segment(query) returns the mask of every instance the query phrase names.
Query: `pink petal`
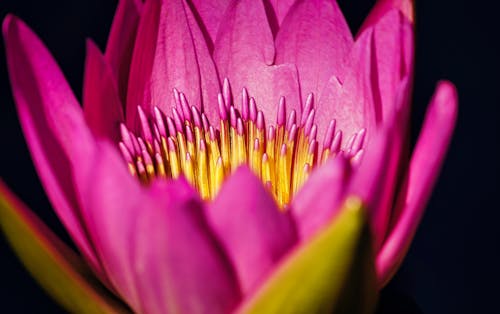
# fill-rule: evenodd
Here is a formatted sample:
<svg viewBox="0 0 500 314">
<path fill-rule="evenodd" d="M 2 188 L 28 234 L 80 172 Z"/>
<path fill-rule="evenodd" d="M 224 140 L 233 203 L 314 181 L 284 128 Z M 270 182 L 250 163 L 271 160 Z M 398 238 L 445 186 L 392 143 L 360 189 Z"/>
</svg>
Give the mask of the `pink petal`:
<svg viewBox="0 0 500 314">
<path fill-rule="evenodd" d="M 367 141 L 371 131 L 376 127 L 376 114 L 374 104 L 372 84 L 374 74 L 371 65 L 371 61 L 373 57 L 371 48 L 373 40 L 372 31 L 367 31 L 359 38 L 355 42 L 346 62 L 343 75 L 339 78 L 334 76 L 330 79 L 325 88 L 319 101 L 317 118 L 318 134 L 325 134 L 331 119 L 336 119 L 338 128 L 343 131 L 343 139 L 349 139 L 354 133 L 360 131 L 363 127 L 368 130 L 367 137 Z"/>
<path fill-rule="evenodd" d="M 413 25 L 402 16 L 399 10 L 393 9 L 385 14 L 373 27 L 373 52 L 375 57 L 374 61 L 376 70 L 375 90 L 377 90 L 378 96 L 375 102 L 376 111 L 380 116 L 380 121 L 385 121 L 395 109 L 395 98 L 398 87 L 402 79 L 407 76 L 412 77 L 413 71 L 413 58 L 414 48 Z M 412 91 L 408 88 L 408 92 Z"/>
<path fill-rule="evenodd" d="M 83 94 L 83 101 L 84 115 L 89 127 L 94 133 L 98 137 L 110 140 L 111 142 L 116 143 L 120 140 L 120 134 L 119 127 L 120 123 L 124 121 L 122 106 L 118 93 L 115 78 L 114 78 L 110 67 L 96 45 L 91 40 L 87 40 L 87 53 L 85 67 L 85 72 Z"/>
<path fill-rule="evenodd" d="M 275 121 L 279 100 L 282 96 L 286 97 L 287 109 L 300 112 L 301 105 L 297 74 L 295 66 L 290 64 L 272 65 L 274 60 L 274 45 L 273 36 L 268 22 L 264 5 L 261 0 L 243 0 L 239 1 L 232 1 L 227 10 L 221 23 L 215 44 L 214 57 L 221 78 L 228 77 L 231 83 L 233 93 L 239 94 L 245 86 L 250 96 L 254 97 L 258 106 L 263 111 L 267 122 Z"/>
<path fill-rule="evenodd" d="M 149 0 L 144 5 L 139 23 L 131 61 L 127 95 L 126 110 L 125 109 L 127 127 L 134 128 L 137 117 L 137 106 L 150 103 L 150 100 L 145 93 L 146 88 L 152 72 L 153 64 L 158 34 L 161 4 L 161 0 Z"/>
<path fill-rule="evenodd" d="M 7 61 L 14 98 L 16 102 L 19 118 L 34 162 L 39 176 L 56 212 L 78 247 L 96 271 L 100 272 L 100 266 L 93 247 L 82 223 L 78 197 L 74 189 L 72 172 L 74 167 L 85 162 L 88 151 L 93 149 L 94 141 L 85 121 L 80 107 L 64 77 L 57 65 L 43 44 L 31 30 L 20 20 L 10 15 L 5 18 L 3 25 L 3 32 L 6 48 Z"/>
<path fill-rule="evenodd" d="M 377 256 L 377 269 L 380 287 L 385 285 L 395 272 L 402 261 L 409 247 L 421 218 L 426 204 L 431 192 L 448 147 L 455 124 L 457 113 L 457 94 L 454 86 L 449 82 L 444 81 L 439 83 L 430 104 L 422 130 L 411 160 L 406 179 L 406 189 L 400 193 L 396 211 L 401 213 Z"/>
<path fill-rule="evenodd" d="M 414 22 L 414 0 L 378 0 L 377 2 L 364 22 L 358 33 L 362 33 L 367 29 L 378 23 L 378 22 L 385 14 L 393 9 L 398 9 L 408 22 L 409 21 L 412 25 Z"/>
<path fill-rule="evenodd" d="M 277 22 L 278 25 L 281 25 L 293 4 L 297 1 L 294 0 L 269 0 L 270 3 L 273 9 Z"/>
<path fill-rule="evenodd" d="M 173 93 L 174 88 L 185 94 L 187 99 L 191 105 L 203 110 L 203 104 L 213 103 L 217 98 L 217 94 L 219 90 L 218 76 L 203 36 L 192 13 L 184 0 L 177 0 L 173 1 L 162 1 L 157 37 L 151 75 L 145 82 L 143 93 L 143 101 L 139 103 L 148 113 L 156 106 L 168 113 L 175 104 Z M 217 116 L 216 106 L 207 107 L 206 114 L 214 121 Z M 133 108 L 126 108 L 132 110 L 136 110 L 137 102 Z"/>
<path fill-rule="evenodd" d="M 274 200 L 262 183 L 247 167 L 243 166 L 239 168 L 227 179 L 213 203 L 207 209 L 206 213 L 207 219 L 212 229 L 224 247 L 236 269 L 243 294 L 247 294 L 255 288 L 283 255 L 296 241 L 295 227 L 289 214 L 284 213 L 279 210 Z"/>
<path fill-rule="evenodd" d="M 143 4 L 140 0 L 120 0 L 117 7 L 111 28 L 105 52 L 105 57 L 108 64 L 110 64 L 115 79 L 118 83 L 118 90 L 120 94 L 120 99 L 124 104 L 127 93 L 128 81 L 133 48 L 136 38 L 138 24 L 139 24 L 140 15 Z"/>
<path fill-rule="evenodd" d="M 94 167 L 89 171 L 86 183 L 80 186 L 85 200 L 87 219 L 99 252 L 104 262 L 104 266 L 111 280 L 121 295 L 136 312 L 145 313 L 168 313 L 177 311 L 183 313 L 227 313 L 235 306 L 239 296 L 239 291 L 233 271 L 223 252 L 209 231 L 203 217 L 203 204 L 194 190 L 184 181 L 155 182 L 152 187 L 142 187 L 138 180 L 129 174 L 123 161 L 113 148 L 104 145 L 96 158 Z"/>
<path fill-rule="evenodd" d="M 314 171 L 294 198 L 291 206 L 291 210 L 297 226 L 297 231 L 301 240 L 305 240 L 314 234 L 334 217 L 340 208 L 345 195 L 345 188 L 348 182 L 350 175 L 350 169 L 348 161 L 341 156 L 329 160 L 322 166 Z"/>
<path fill-rule="evenodd" d="M 340 9 L 335 1 L 329 0 L 322 0 L 308 1 L 300 0 L 295 2 L 282 24 L 276 38 L 276 64 L 289 63 L 296 64 L 299 74 L 301 92 L 303 97 L 313 92 L 317 99 L 321 99 L 321 93 L 329 79 L 334 75 L 338 76 L 353 45 L 352 35 Z"/>
<path fill-rule="evenodd" d="M 210 51 L 212 51 L 219 27 L 221 21 L 225 11 L 230 1 L 231 0 L 191 0 L 189 1 L 192 12 L 197 16 L 202 29 L 205 30 L 207 43 Z"/>
<path fill-rule="evenodd" d="M 215 238 L 209 230 L 203 215 L 203 203 L 185 180 L 179 182 L 173 181 L 166 184 L 161 183 L 153 187 L 151 193 L 154 200 L 165 199 L 160 203 L 164 206 L 158 210 L 154 208 L 147 208 L 146 213 L 142 213 L 137 223 L 137 245 L 135 249 L 135 262 L 142 267 L 135 272 L 145 313 L 231 313 L 240 300 L 240 292 L 234 270 Z"/>
</svg>

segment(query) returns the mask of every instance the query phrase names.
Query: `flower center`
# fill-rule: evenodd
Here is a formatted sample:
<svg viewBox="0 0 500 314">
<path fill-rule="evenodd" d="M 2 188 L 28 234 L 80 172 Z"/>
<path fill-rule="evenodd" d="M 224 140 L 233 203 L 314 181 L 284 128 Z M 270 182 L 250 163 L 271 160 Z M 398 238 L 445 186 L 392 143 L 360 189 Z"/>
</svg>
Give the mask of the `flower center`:
<svg viewBox="0 0 500 314">
<path fill-rule="evenodd" d="M 300 121 L 295 110 L 291 110 L 287 117 L 285 98 L 280 99 L 275 125 L 266 126 L 263 112 L 258 109 L 254 99 L 248 97 L 247 91 L 243 88 L 241 108 L 237 109 L 230 101 L 230 95 L 219 94 L 218 105 L 220 122 L 217 128 L 209 124 L 207 117 L 194 106 L 190 106 L 184 94 L 174 90 L 176 105 L 172 110 L 171 116 L 167 116 L 156 106 L 149 120 L 142 108 L 138 106 L 138 113 L 140 124 L 138 135 L 131 132 L 122 123 L 121 128 L 122 140 L 119 147 L 132 175 L 137 177 L 146 184 L 157 178 L 178 178 L 181 174 L 198 190 L 202 198 L 207 200 L 215 197 L 224 179 L 241 165 L 246 164 L 262 181 L 272 194 L 280 207 L 285 208 L 306 180 L 313 168 L 341 154 L 356 164 L 361 157 L 366 128 L 352 135 L 342 150 L 342 130 L 336 130 L 336 121 L 332 119 L 325 134 L 321 148 L 317 138 L 317 127 L 314 123 L 316 111 L 314 107 L 312 94 L 308 97 Z"/>
</svg>

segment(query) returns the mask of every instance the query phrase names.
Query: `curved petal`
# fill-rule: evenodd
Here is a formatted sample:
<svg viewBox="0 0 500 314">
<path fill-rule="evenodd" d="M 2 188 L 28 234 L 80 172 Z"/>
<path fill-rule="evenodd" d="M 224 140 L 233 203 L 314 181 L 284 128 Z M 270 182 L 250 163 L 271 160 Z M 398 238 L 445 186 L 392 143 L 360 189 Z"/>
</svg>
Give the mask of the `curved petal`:
<svg viewBox="0 0 500 314">
<path fill-rule="evenodd" d="M 329 160 L 322 166 L 314 171 L 294 198 L 291 206 L 291 210 L 297 226 L 297 231 L 301 240 L 306 239 L 315 233 L 337 214 L 345 195 L 345 188 L 349 179 L 350 170 L 349 163 L 345 158 L 340 156 Z"/>
<path fill-rule="evenodd" d="M 227 180 L 222 187 L 213 203 L 207 208 L 206 215 L 210 226 L 224 247 L 236 269 L 243 294 L 251 292 L 283 255 L 296 241 L 295 227 L 289 214 L 281 212 L 278 208 L 274 200 L 258 178 L 252 173 L 250 169 L 244 166 L 237 169 Z"/>
<path fill-rule="evenodd" d="M 414 48 L 413 25 L 402 16 L 400 10 L 394 9 L 385 14 L 373 27 L 373 48 L 374 86 L 373 88 L 376 93 L 375 101 L 376 111 L 379 116 L 378 120 L 385 122 L 396 108 L 396 96 L 400 82 L 406 77 L 412 77 L 413 73 L 413 60 Z M 411 90 L 412 89 L 408 89 L 408 94 Z"/>
<path fill-rule="evenodd" d="M 79 186 L 84 197 L 87 222 L 106 271 L 113 285 L 134 311 L 141 313 L 206 313 L 208 308 L 216 312 L 229 312 L 239 299 L 239 289 L 231 266 L 209 230 L 203 217 L 202 203 L 194 190 L 184 181 L 155 182 L 151 187 L 143 187 L 137 179 L 131 176 L 117 151 L 104 142 L 101 149 L 94 157 L 95 162 L 93 167 L 88 169 L 86 182 Z"/>
<path fill-rule="evenodd" d="M 0 179 L 0 225 L 10 244 L 24 265 L 43 288 L 69 312 L 86 313 L 129 313 L 129 311 L 106 290 L 99 283 L 83 260 L 70 249 L 9 190 Z"/>
<path fill-rule="evenodd" d="M 358 34 L 360 34 L 377 23 L 386 13 L 396 8 L 404 16 L 406 20 L 412 24 L 414 23 L 414 0 L 378 0 L 363 23 L 363 24 L 359 30 Z"/>
<path fill-rule="evenodd" d="M 328 226 L 308 241 L 294 250 L 260 288 L 243 302 L 236 313 L 358 313 L 363 314 L 373 313 L 376 304 L 377 294 L 375 282 L 375 274 L 368 230 L 361 202 L 354 198 L 350 198 L 345 203 L 338 217 L 331 222 Z"/>
<path fill-rule="evenodd" d="M 295 0 L 268 0 L 268 1 L 271 5 L 277 21 L 278 26 L 279 24 L 280 26 L 288 13 L 290 9 L 295 2 Z"/>
<path fill-rule="evenodd" d="M 206 224 L 203 214 L 203 204 L 198 195 L 184 179 L 179 181 L 161 182 L 150 189 L 153 201 L 161 204 L 162 208 L 146 207 L 142 208 L 143 211 L 138 219 L 135 231 L 136 237 L 136 245 L 134 249 L 134 262 L 137 266 L 136 273 L 139 290 L 145 313 L 230 313 L 240 300 L 240 292 L 234 270 Z"/>
<path fill-rule="evenodd" d="M 140 0 L 120 0 L 117 7 L 111 28 L 105 52 L 105 59 L 112 69 L 114 77 L 118 85 L 117 87 L 120 94 L 120 100 L 124 105 L 126 99 L 129 74 L 133 48 L 136 39 L 137 29 L 143 4 Z"/>
<path fill-rule="evenodd" d="M 374 130 L 376 125 L 376 115 L 373 96 L 373 79 L 374 73 L 371 65 L 373 56 L 372 46 L 373 38 L 373 32 L 369 30 L 356 40 L 350 53 L 341 77 L 333 76 L 326 85 L 319 102 L 317 118 L 318 134 L 325 134 L 331 119 L 336 119 L 338 129 L 342 130 L 343 134 L 343 147 L 352 135 L 364 128 L 368 129 L 367 137 L 367 141 L 370 135 L 370 130 Z"/>
<path fill-rule="evenodd" d="M 184 93 L 190 104 L 197 107 L 202 111 L 206 111 L 209 118 L 214 119 L 217 115 L 216 106 L 204 108 L 203 105 L 216 101 L 219 85 L 217 73 L 209 52 L 204 38 L 192 13 L 184 0 L 164 1 L 161 4 L 159 23 L 157 31 L 157 40 L 154 45 L 155 49 L 152 65 L 151 76 L 145 80 L 142 102 L 131 104 L 133 108 L 127 108 L 127 115 L 131 110 L 136 111 L 137 104 L 142 105 L 146 112 L 151 112 L 155 106 L 168 113 L 175 104 L 175 100 L 173 96 L 173 90 L 176 89 Z"/>
<path fill-rule="evenodd" d="M 234 94 L 240 93 L 244 86 L 248 91 L 249 95 L 254 97 L 258 106 L 263 112 L 267 122 L 274 121 L 277 113 L 278 103 L 281 96 L 286 97 L 287 109 L 300 112 L 301 104 L 297 73 L 295 66 L 290 64 L 272 65 L 274 61 L 274 39 L 267 18 L 264 3 L 260 0 L 233 0 L 226 11 L 215 42 L 214 57 L 220 76 L 229 78 Z"/>
<path fill-rule="evenodd" d="M 74 165 L 78 165 L 85 162 L 89 151 L 93 149 L 94 141 L 85 121 L 80 107 L 71 90 L 57 65 L 43 44 L 29 28 L 20 19 L 10 15 L 5 18 L 3 25 L 3 32 L 6 48 L 7 61 L 14 98 L 16 102 L 19 118 L 35 165 L 46 192 L 52 203 L 57 214 L 80 250 L 89 261 L 96 271 L 100 271 L 100 266 L 93 247 L 82 223 L 81 214 L 77 195 L 73 185 L 72 169 Z"/>
<path fill-rule="evenodd" d="M 420 221 L 427 201 L 431 192 L 448 147 L 455 124 L 457 113 L 457 94 L 454 86 L 448 82 L 440 82 L 431 101 L 423 127 L 411 160 L 406 179 L 406 189 L 401 192 L 397 204 L 396 212 L 400 214 L 377 256 L 377 269 L 379 286 L 385 285 L 398 268 L 406 253 Z"/>
<path fill-rule="evenodd" d="M 124 119 L 122 106 L 114 78 L 109 65 L 106 61 L 96 45 L 91 40 L 87 40 L 87 53 L 85 65 L 85 72 L 83 90 L 83 108 L 85 117 L 89 127 L 97 137 L 107 139 L 114 143 L 118 143 L 120 136 L 119 125 Z"/>
<path fill-rule="evenodd" d="M 317 99 L 321 99 L 321 93 L 331 76 L 339 75 L 353 44 L 352 35 L 340 9 L 335 0 L 316 0 L 312 1 L 298 0 L 291 8 L 281 26 L 276 38 L 276 64 L 289 63 L 295 64 L 298 70 L 301 90 L 303 97 L 313 92 Z"/>
<path fill-rule="evenodd" d="M 201 26 L 202 30 L 204 30 L 205 36 L 210 51 L 212 51 L 219 27 L 221 21 L 225 11 L 230 1 L 231 0 L 188 0 L 188 3 L 190 3 L 191 8 Z"/>
</svg>

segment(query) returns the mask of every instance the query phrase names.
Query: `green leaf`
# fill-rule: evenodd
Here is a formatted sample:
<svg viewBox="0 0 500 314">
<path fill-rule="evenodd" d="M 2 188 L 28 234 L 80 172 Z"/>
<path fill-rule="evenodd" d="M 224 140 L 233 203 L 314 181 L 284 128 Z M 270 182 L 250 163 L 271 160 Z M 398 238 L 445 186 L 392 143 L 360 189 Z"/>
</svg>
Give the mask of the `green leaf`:
<svg viewBox="0 0 500 314">
<path fill-rule="evenodd" d="M 295 313 L 372 313 L 376 307 L 377 294 L 374 265 L 368 228 L 363 207 L 361 201 L 356 198 L 349 198 L 344 204 L 340 213 L 330 224 L 284 259 L 279 267 L 250 298 L 245 301 L 239 309 L 237 313 L 278 313 L 282 314 Z"/>
<path fill-rule="evenodd" d="M 50 231 L 46 225 L 40 220 L 18 199 L 9 191 L 0 179 L 0 226 L 6 236 L 9 243 L 21 261 L 30 273 L 45 290 L 68 311 L 72 313 L 130 313 L 128 309 L 107 290 L 101 285 L 81 258 L 77 255 Z"/>
</svg>

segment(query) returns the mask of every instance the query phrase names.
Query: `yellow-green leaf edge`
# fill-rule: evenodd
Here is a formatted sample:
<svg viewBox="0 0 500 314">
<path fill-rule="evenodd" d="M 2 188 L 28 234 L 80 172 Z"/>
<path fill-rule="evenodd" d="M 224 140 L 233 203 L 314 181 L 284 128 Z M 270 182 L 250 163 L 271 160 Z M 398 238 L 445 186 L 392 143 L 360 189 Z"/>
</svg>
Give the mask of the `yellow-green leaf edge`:
<svg viewBox="0 0 500 314">
<path fill-rule="evenodd" d="M 287 314 L 296 313 L 341 313 L 358 314 L 372 313 L 375 309 L 378 295 L 376 287 L 376 279 L 370 239 L 365 212 L 362 202 L 357 197 L 351 197 L 346 200 L 340 213 L 331 223 L 306 243 L 298 248 L 287 257 L 278 268 L 248 300 L 244 302 L 237 312 L 246 314 L 273 313 Z"/>
<path fill-rule="evenodd" d="M 9 191 L 0 179 L 0 226 L 13 250 L 29 272 L 44 289 L 51 296 L 67 311 L 73 313 L 130 313 L 130 311 L 108 291 L 100 285 L 82 259 L 53 234 L 45 224 L 40 220 L 18 199 Z"/>
</svg>

